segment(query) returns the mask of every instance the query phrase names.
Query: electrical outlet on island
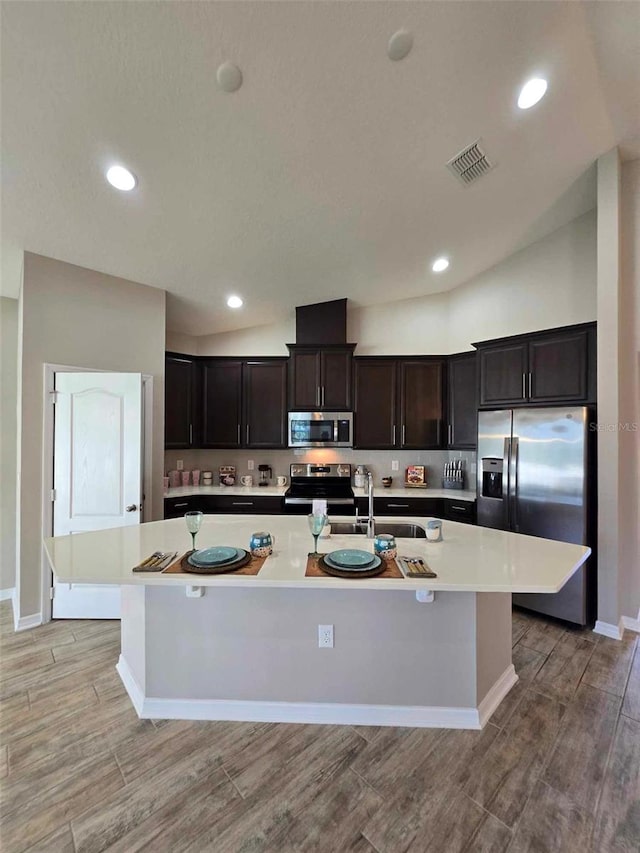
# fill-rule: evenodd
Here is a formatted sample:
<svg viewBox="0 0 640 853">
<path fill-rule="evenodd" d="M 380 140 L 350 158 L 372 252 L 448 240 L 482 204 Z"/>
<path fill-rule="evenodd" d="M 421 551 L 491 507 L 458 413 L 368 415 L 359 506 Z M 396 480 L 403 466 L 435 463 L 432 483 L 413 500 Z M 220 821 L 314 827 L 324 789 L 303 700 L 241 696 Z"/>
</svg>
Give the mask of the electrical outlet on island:
<svg viewBox="0 0 640 853">
<path fill-rule="evenodd" d="M 318 625 L 318 648 L 334 648 L 334 642 L 333 625 Z"/>
</svg>

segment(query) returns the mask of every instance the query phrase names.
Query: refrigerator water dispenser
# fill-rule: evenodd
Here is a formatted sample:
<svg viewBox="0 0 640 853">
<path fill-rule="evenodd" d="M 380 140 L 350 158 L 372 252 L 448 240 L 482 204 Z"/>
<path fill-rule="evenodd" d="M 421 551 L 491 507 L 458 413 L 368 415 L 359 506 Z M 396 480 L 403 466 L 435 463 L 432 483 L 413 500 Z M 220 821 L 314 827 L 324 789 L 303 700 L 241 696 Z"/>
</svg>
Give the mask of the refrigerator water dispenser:
<svg viewBox="0 0 640 853">
<path fill-rule="evenodd" d="M 503 499 L 503 460 L 499 458 L 490 457 L 486 457 L 481 459 L 482 485 L 481 496 L 486 498 Z"/>
</svg>

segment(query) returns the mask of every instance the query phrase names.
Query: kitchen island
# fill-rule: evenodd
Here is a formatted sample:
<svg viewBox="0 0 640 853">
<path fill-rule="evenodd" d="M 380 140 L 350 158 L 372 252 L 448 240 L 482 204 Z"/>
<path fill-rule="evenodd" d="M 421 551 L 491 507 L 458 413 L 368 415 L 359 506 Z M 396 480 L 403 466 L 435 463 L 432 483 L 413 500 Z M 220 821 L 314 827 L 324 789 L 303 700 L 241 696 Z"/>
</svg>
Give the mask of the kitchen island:
<svg viewBox="0 0 640 853">
<path fill-rule="evenodd" d="M 278 721 L 481 728 L 517 679 L 511 661 L 511 592 L 557 592 L 589 555 L 589 548 L 443 521 L 444 542 L 434 543 L 421 539 L 397 539 L 400 555 L 422 557 L 438 577 L 430 580 L 365 578 L 358 580 L 305 577 L 307 555 L 313 543 L 304 516 L 207 515 L 198 537 L 198 547 L 217 545 L 247 546 L 252 531 L 268 529 L 275 537 L 275 548 L 257 576 L 134 573 L 130 569 L 154 551 L 188 551 L 189 541 L 183 518 L 45 540 L 46 550 L 59 583 L 122 584 L 122 644 L 118 670 L 139 716 L 153 718 Z M 372 550 L 372 541 L 360 536 L 333 536 L 319 542 L 322 553 L 348 546 Z M 318 625 L 334 625 L 335 648 L 318 648 Z M 424 525 L 424 518 L 406 518 L 407 522 Z"/>
</svg>

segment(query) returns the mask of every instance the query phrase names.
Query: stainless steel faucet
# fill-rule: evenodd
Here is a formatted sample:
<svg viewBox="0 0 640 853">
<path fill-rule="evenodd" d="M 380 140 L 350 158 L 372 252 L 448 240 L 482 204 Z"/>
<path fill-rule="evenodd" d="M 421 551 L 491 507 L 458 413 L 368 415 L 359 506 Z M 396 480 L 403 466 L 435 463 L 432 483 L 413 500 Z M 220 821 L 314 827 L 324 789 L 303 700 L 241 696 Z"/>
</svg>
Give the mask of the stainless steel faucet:
<svg viewBox="0 0 640 853">
<path fill-rule="evenodd" d="M 368 503 L 368 515 L 366 519 L 367 529 L 367 538 L 373 539 L 375 535 L 374 503 L 374 487 L 373 476 L 371 472 L 367 472 Z M 358 518 L 357 521 L 362 520 Z"/>
</svg>

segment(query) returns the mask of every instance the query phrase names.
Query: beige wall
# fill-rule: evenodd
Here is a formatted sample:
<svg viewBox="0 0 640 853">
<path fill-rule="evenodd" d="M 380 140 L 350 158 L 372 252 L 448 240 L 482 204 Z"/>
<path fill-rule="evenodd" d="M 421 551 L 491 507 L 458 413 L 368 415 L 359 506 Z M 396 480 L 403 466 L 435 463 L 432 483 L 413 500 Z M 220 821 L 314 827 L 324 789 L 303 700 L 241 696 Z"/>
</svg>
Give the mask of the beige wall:
<svg viewBox="0 0 640 853">
<path fill-rule="evenodd" d="M 619 588 L 621 615 L 638 619 L 640 611 L 640 301 L 640 160 L 622 163 L 621 170 L 621 262 L 619 368 L 619 391 L 620 421 L 625 428 L 619 432 L 619 560 L 621 576 Z"/>
<path fill-rule="evenodd" d="M 348 339 L 358 344 L 356 353 L 362 355 L 389 354 L 443 354 L 471 349 L 471 343 L 492 338 L 593 320 L 596 316 L 596 212 L 590 211 L 557 231 L 511 256 L 489 270 L 450 292 L 359 308 L 350 304 L 348 311 Z M 184 342 L 192 347 L 195 339 L 197 349 L 185 350 L 202 355 L 287 355 L 286 342 L 295 342 L 295 323 L 293 318 L 284 323 L 195 338 Z M 167 337 L 174 343 L 180 343 L 180 335 Z"/>
<path fill-rule="evenodd" d="M 18 345 L 18 300 L 1 297 L 0 302 L 0 590 L 9 590 L 15 586 L 16 531 L 17 423 L 17 367 Z"/>
<path fill-rule="evenodd" d="M 21 316 L 22 331 L 20 372 L 21 402 L 19 415 L 21 480 L 19 506 L 22 524 L 19 534 L 19 578 L 18 582 L 19 614 L 22 618 L 41 611 L 41 497 L 43 482 L 43 364 L 50 363 L 103 370 L 142 372 L 154 376 L 152 470 L 152 510 L 154 518 L 162 518 L 162 474 L 164 451 L 163 428 L 165 321 L 165 292 L 160 290 L 25 252 Z"/>
</svg>

